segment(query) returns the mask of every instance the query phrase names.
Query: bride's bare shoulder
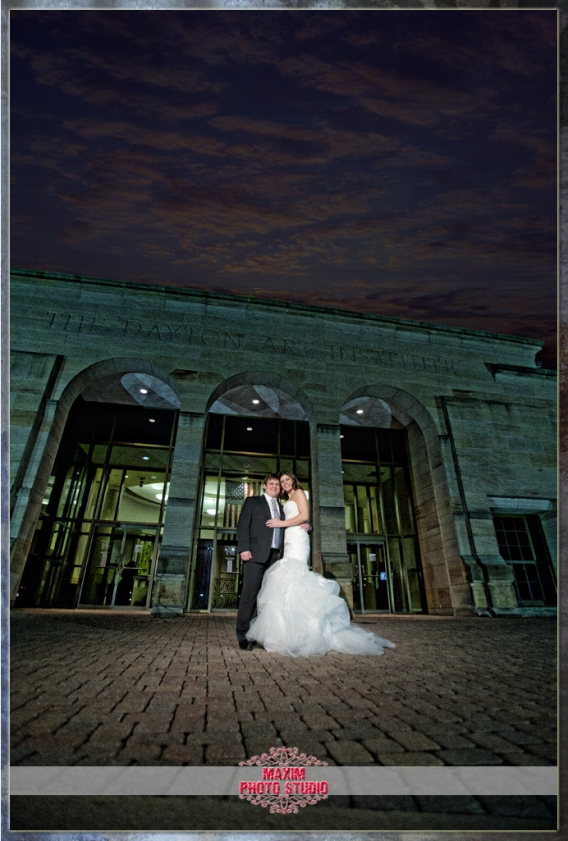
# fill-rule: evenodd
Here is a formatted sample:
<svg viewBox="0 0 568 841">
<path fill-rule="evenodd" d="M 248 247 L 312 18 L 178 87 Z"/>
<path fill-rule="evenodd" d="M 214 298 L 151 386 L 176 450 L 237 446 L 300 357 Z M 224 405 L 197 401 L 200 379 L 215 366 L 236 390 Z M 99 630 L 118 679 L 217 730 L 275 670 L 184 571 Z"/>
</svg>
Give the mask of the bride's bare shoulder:
<svg viewBox="0 0 568 841">
<path fill-rule="evenodd" d="M 307 502 L 307 498 L 305 492 L 300 487 L 294 491 L 294 495 L 293 500 L 299 508 L 307 508 L 308 503 Z"/>
</svg>

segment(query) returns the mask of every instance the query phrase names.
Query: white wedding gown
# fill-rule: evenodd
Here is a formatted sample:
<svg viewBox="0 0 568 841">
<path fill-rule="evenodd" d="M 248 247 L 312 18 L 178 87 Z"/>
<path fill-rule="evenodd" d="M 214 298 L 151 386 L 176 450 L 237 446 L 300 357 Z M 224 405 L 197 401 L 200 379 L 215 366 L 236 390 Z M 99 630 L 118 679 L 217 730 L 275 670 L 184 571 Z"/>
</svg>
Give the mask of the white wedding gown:
<svg viewBox="0 0 568 841">
<path fill-rule="evenodd" d="M 385 648 L 395 648 L 394 644 L 351 623 L 347 604 L 339 594 L 339 584 L 310 571 L 307 565 L 310 550 L 308 533 L 298 526 L 285 528 L 284 556 L 269 568 L 264 577 L 257 601 L 257 615 L 251 624 L 246 638 L 259 642 L 267 651 L 293 656 L 308 656 L 335 651 L 347 654 L 382 655 Z M 297 504 L 289 499 L 284 506 L 286 520 L 298 514 Z"/>
</svg>

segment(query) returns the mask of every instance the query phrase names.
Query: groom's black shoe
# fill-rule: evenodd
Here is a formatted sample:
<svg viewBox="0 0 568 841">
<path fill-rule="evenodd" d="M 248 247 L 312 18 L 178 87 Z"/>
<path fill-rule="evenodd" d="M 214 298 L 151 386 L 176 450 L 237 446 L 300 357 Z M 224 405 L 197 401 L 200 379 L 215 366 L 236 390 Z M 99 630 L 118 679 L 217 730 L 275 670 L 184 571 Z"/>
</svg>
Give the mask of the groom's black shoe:
<svg viewBox="0 0 568 841">
<path fill-rule="evenodd" d="M 256 645 L 257 644 L 253 642 L 246 639 L 244 640 L 240 640 L 239 643 L 239 648 L 242 650 L 253 650 Z"/>
</svg>

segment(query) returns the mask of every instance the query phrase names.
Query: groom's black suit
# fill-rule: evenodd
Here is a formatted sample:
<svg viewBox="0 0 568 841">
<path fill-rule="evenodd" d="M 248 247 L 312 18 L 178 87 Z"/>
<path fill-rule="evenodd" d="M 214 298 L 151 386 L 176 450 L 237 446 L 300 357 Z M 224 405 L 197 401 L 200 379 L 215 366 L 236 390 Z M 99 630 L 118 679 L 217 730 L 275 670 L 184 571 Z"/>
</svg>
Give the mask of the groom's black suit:
<svg viewBox="0 0 568 841">
<path fill-rule="evenodd" d="M 247 498 L 243 506 L 237 526 L 238 553 L 251 552 L 253 558 L 243 562 L 243 583 L 237 618 L 237 637 L 240 642 L 246 639 L 246 634 L 256 610 L 256 600 L 265 571 L 281 556 L 283 551 L 284 535 L 280 530 L 280 547 L 272 550 L 271 545 L 274 535 L 274 529 L 267 527 L 265 522 L 274 516 L 264 494 Z M 284 519 L 282 506 L 276 501 L 280 518 Z"/>
</svg>

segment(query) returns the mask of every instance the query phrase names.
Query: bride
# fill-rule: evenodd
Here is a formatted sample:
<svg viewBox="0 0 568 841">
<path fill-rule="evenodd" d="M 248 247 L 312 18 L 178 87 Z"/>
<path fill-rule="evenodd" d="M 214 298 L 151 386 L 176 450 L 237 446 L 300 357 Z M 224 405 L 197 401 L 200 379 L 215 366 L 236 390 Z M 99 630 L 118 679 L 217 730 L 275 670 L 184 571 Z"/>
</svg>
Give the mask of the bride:
<svg viewBox="0 0 568 841">
<path fill-rule="evenodd" d="M 395 648 L 394 644 L 351 623 L 347 604 L 339 594 L 340 589 L 337 583 L 309 570 L 307 563 L 310 551 L 308 534 L 299 525 L 308 521 L 308 504 L 306 496 L 294 474 L 286 470 L 279 477 L 286 500 L 284 507 L 285 520 L 269 519 L 265 524 L 271 528 L 286 528 L 283 557 L 269 568 L 265 574 L 257 601 L 257 614 L 246 635 L 249 640 L 258 642 L 268 651 L 294 656 L 307 656 L 335 651 L 348 654 L 383 654 L 385 648 Z"/>
</svg>

